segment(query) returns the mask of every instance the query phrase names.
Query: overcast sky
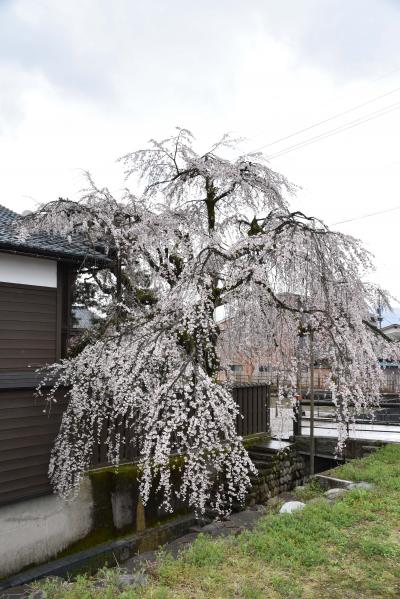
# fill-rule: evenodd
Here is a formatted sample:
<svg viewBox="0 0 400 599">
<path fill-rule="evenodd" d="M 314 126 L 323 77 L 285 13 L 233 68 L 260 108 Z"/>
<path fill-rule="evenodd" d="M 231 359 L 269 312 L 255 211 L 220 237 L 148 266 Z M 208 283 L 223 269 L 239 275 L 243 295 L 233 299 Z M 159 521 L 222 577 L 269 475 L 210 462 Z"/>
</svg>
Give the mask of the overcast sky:
<svg viewBox="0 0 400 599">
<path fill-rule="evenodd" d="M 76 197 L 83 184 L 82 170 L 90 170 L 100 185 L 109 185 L 114 192 L 122 187 L 121 167 L 115 163 L 116 158 L 143 145 L 151 137 L 168 136 L 176 125 L 187 127 L 197 136 L 200 150 L 227 131 L 247 138 L 244 148 L 253 150 L 386 93 L 393 93 L 325 124 L 265 148 L 268 156 L 387 107 L 386 115 L 271 159 L 271 166 L 302 187 L 292 206 L 322 218 L 329 224 L 400 206 L 400 88 L 400 57 L 400 1 L 394 0 L 145 0 L 0 0 L 0 203 L 19 212 L 60 196 Z M 342 231 L 361 238 L 376 257 L 376 280 L 400 299 L 399 256 L 400 209 L 335 226 Z"/>
</svg>

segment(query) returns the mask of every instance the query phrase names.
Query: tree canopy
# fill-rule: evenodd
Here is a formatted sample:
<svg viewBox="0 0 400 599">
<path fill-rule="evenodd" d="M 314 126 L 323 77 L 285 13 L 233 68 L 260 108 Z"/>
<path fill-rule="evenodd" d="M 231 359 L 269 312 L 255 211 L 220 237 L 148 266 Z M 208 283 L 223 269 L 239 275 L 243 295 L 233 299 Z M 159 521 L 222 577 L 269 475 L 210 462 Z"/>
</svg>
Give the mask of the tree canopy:
<svg viewBox="0 0 400 599">
<path fill-rule="evenodd" d="M 120 433 L 122 421 L 132 427 L 142 466 L 141 493 L 145 503 L 155 480 L 164 494 L 166 507 L 170 508 L 172 489 L 169 462 L 170 453 L 182 454 L 184 463 L 179 494 L 201 513 L 209 505 L 220 512 L 230 509 L 233 501 L 244 499 L 249 485 L 249 474 L 254 468 L 234 428 L 237 411 L 228 383 L 218 383 L 216 374 L 228 365 L 220 362 L 221 348 L 235 347 L 251 355 L 274 353 L 274 362 L 288 374 L 286 394 L 295 397 L 297 370 L 306 359 L 306 349 L 299 346 L 299 334 L 306 338 L 312 330 L 317 353 L 330 364 L 332 400 L 337 404 L 343 442 L 347 424 L 357 412 L 370 410 L 378 403 L 381 377 L 378 357 L 394 354 L 391 346 L 369 322 L 378 290 L 365 280 L 372 265 L 370 256 L 356 239 L 328 229 L 320 220 L 290 209 L 289 200 L 297 188 L 269 167 L 261 154 L 239 155 L 234 161 L 222 157 L 226 149 L 236 149 L 235 141 L 226 135 L 202 156 L 195 152 L 192 133 L 180 128 L 173 137 L 160 141 L 152 140 L 148 147 L 121 157 L 127 179 L 143 182 L 141 194 L 133 195 L 127 188 L 118 199 L 87 176 L 88 188 L 77 202 L 61 199 L 44 206 L 24 221 L 25 233 L 41 230 L 85 238 L 93 246 L 101 245 L 112 261 L 109 270 L 94 275 L 100 290 L 110 291 L 104 320 L 78 355 L 71 356 L 50 367 L 45 377 L 54 382 L 48 396 L 51 402 L 58 387 L 67 384 L 70 399 L 52 455 L 50 472 L 54 488 L 64 497 L 79 485 L 80 477 L 89 468 L 93 447 L 106 425 L 110 461 L 117 464 L 124 439 Z M 235 327 L 219 328 L 214 311 L 221 305 L 235 321 Z"/>
</svg>

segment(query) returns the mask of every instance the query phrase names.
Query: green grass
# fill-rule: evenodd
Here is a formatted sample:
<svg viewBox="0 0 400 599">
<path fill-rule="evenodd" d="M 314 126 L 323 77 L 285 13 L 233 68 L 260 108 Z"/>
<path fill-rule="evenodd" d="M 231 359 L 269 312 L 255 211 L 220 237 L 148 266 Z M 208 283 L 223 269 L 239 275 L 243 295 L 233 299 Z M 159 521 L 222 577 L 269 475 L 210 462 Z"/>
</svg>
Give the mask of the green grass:
<svg viewBox="0 0 400 599">
<path fill-rule="evenodd" d="M 121 591 L 118 587 L 117 582 L 118 570 L 104 568 L 98 572 L 96 578 L 90 578 L 86 576 L 79 576 L 70 584 L 61 583 L 56 579 L 50 579 L 44 583 L 34 585 L 35 589 L 41 589 L 45 591 L 45 598 L 86 599 L 137 599 L 141 596 L 137 594 L 135 589 Z"/>
<path fill-rule="evenodd" d="M 309 483 L 303 486 L 298 486 L 300 487 L 294 489 L 292 493 L 296 496 L 298 500 L 305 502 L 315 498 L 321 497 L 324 493 L 325 490 L 321 487 L 319 483 L 316 479 L 312 479 Z"/>
<path fill-rule="evenodd" d="M 373 490 L 355 489 L 331 506 L 321 495 L 321 490 L 314 485 L 307 486 L 303 492 L 303 499 L 314 498 L 302 511 L 281 515 L 274 513 L 267 514 L 253 531 L 244 533 L 238 537 L 214 540 L 200 535 L 196 542 L 176 560 L 164 554 L 160 554 L 157 568 L 149 573 L 149 586 L 120 594 L 110 573 L 106 589 L 96 589 L 92 579 L 81 577 L 72 586 L 63 588 L 55 584 L 46 586 L 47 599 L 113 599 L 118 597 L 122 599 L 228 599 L 232 598 L 251 599 L 281 598 L 306 599 L 325 597 L 331 599 L 354 598 L 400 598 L 400 446 L 391 445 L 362 460 L 357 460 L 335 469 L 335 476 L 356 481 L 363 480 L 374 484 Z"/>
</svg>

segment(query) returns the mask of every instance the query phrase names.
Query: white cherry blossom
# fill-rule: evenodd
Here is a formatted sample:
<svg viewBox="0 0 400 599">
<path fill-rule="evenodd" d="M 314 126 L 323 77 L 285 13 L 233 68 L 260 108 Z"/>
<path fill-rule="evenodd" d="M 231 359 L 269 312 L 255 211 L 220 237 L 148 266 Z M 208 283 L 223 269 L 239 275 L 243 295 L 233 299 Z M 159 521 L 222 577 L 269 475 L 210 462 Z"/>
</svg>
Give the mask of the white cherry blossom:
<svg viewBox="0 0 400 599">
<path fill-rule="evenodd" d="M 371 258 L 356 239 L 328 229 L 321 221 L 290 210 L 288 202 L 296 188 L 267 165 L 260 154 L 243 156 L 231 161 L 219 155 L 236 145 L 227 135 L 203 156 L 195 152 L 191 133 L 181 128 L 175 136 L 123 157 L 127 177 L 145 183 L 142 192 L 136 196 L 126 190 L 118 200 L 106 189 L 99 189 L 88 174 L 88 187 L 79 202 L 60 200 L 46 205 L 24 221 L 24 235 L 43 230 L 70 238 L 83 237 L 94 247 L 102 246 L 112 261 L 109 270 L 92 274 L 102 291 L 111 290 L 103 321 L 80 352 L 50 367 L 40 390 L 53 402 L 59 386 L 67 386 L 70 401 L 51 457 L 50 474 L 55 490 L 64 497 L 76 490 L 85 471 L 90 467 L 94 447 L 107 429 L 108 459 L 118 465 L 124 440 L 120 427 L 129 427 L 142 466 L 141 493 L 145 503 L 154 484 L 163 491 L 167 510 L 175 492 L 200 513 L 208 505 L 222 514 L 230 510 L 234 501 L 243 501 L 250 483 L 249 474 L 254 468 L 234 428 L 237 411 L 228 383 L 217 383 L 217 371 L 228 367 L 218 359 L 235 349 L 250 356 L 270 356 L 276 369 L 285 373 L 286 384 L 279 391 L 295 398 L 297 369 L 308 361 L 308 338 L 312 330 L 316 355 L 331 364 L 330 386 L 343 433 L 339 442 L 342 447 L 348 425 L 359 411 L 371 411 L 378 401 L 381 376 L 378 357 L 397 356 L 394 348 L 369 321 L 377 290 L 365 282 L 371 266 Z M 178 492 L 172 488 L 169 458 L 172 452 L 182 456 L 182 483 Z M 220 328 L 215 320 L 215 309 L 223 305 L 233 325 Z"/>
</svg>

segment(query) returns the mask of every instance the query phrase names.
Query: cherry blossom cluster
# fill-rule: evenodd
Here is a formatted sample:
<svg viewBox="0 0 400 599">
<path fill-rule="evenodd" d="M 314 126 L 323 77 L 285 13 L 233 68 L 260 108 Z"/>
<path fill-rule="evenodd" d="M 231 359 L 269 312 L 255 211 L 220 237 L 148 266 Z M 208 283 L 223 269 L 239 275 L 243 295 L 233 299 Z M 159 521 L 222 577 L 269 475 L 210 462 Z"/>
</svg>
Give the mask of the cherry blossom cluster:
<svg viewBox="0 0 400 599">
<path fill-rule="evenodd" d="M 43 206 L 22 224 L 22 235 L 44 230 L 70 239 L 83 238 L 93 247 L 102 249 L 111 262 L 101 277 L 93 275 L 100 286 L 113 289 L 104 321 L 81 352 L 49 367 L 40 390 L 53 402 L 60 387 L 68 388 L 69 402 L 51 458 L 50 473 L 55 490 L 64 497 L 77 489 L 82 476 L 91 465 L 94 448 L 105 436 L 109 462 L 117 465 L 127 438 L 136 445 L 141 469 L 141 494 L 145 503 L 153 489 L 162 490 L 166 509 L 171 509 L 174 493 L 201 513 L 209 506 L 221 514 L 230 510 L 234 501 L 244 502 L 254 468 L 236 431 L 237 408 L 227 383 L 217 383 L 217 373 L 228 366 L 222 358 L 235 350 L 250 357 L 268 355 L 276 370 L 286 374 L 278 395 L 295 398 L 298 370 L 308 363 L 311 338 L 318 358 L 329 363 L 331 389 L 342 433 L 339 442 L 343 446 L 347 429 L 358 413 L 372 410 L 378 402 L 381 374 L 377 358 L 395 356 L 397 351 L 369 320 L 378 291 L 364 281 L 372 264 L 369 256 L 356 239 L 329 230 L 321 221 L 290 210 L 288 200 L 296 190 L 283 176 L 269 168 L 260 154 L 240 155 L 233 161 L 219 155 L 234 148 L 235 141 L 226 136 L 202 156 L 194 152 L 192 133 L 180 128 L 174 136 L 122 157 L 127 178 L 134 178 L 136 187 L 144 186 L 136 196 L 127 190 L 117 201 L 107 188 L 98 188 L 88 174 L 88 186 L 79 202 L 60 200 Z M 170 455 L 182 455 L 181 488 L 174 489 L 171 478 Z M 224 326 L 217 325 L 214 312 L 222 306 L 226 314 Z"/>
</svg>

